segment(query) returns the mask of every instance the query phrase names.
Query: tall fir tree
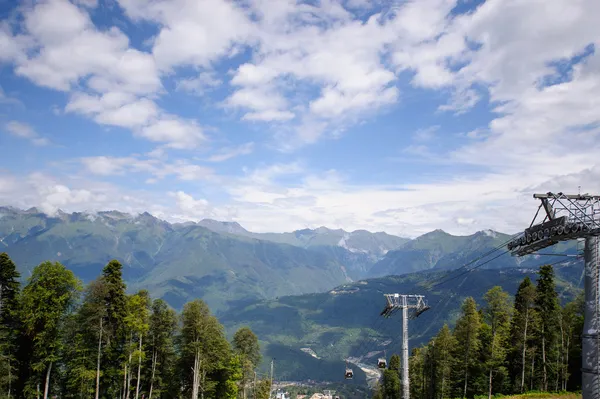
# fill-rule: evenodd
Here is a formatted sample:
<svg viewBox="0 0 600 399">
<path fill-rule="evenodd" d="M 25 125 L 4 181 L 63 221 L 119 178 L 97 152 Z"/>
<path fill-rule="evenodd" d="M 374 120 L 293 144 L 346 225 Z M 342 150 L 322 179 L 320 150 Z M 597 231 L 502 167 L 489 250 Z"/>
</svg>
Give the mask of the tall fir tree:
<svg viewBox="0 0 600 399">
<path fill-rule="evenodd" d="M 18 298 L 20 286 L 19 280 L 20 276 L 15 265 L 7 253 L 0 253 L 0 395 L 6 394 L 6 397 L 11 397 L 13 393 L 13 384 L 16 379 L 18 374 L 17 363 L 17 341 L 19 326 L 18 308 L 19 304 Z"/>
<path fill-rule="evenodd" d="M 199 397 L 203 399 L 207 396 L 213 394 L 217 387 L 217 381 L 211 378 L 212 373 L 222 368 L 224 363 L 229 360 L 230 347 L 225 337 L 222 325 L 218 321 L 211 313 L 207 305 L 202 300 L 195 300 L 185 305 L 181 316 L 182 322 L 181 335 L 179 339 L 181 357 L 179 369 L 181 374 L 183 392 L 195 399 Z"/>
<path fill-rule="evenodd" d="M 397 370 L 387 369 L 383 371 L 381 390 L 383 398 L 388 399 L 401 399 L 401 383 L 399 375 Z"/>
<path fill-rule="evenodd" d="M 494 385 L 493 382 L 494 375 L 500 375 L 504 376 L 506 372 L 506 360 L 507 352 L 506 347 L 510 335 L 511 307 L 510 297 L 508 293 L 502 290 L 501 286 L 495 286 L 488 291 L 484 296 L 486 304 L 484 311 L 484 320 L 490 327 L 490 344 L 488 348 L 488 358 L 486 366 L 488 370 L 488 398 L 491 399 Z"/>
<path fill-rule="evenodd" d="M 176 354 L 174 344 L 174 339 L 177 334 L 177 329 L 178 325 L 176 312 L 168 306 L 166 302 L 160 299 L 155 299 L 152 304 L 152 310 L 150 318 L 149 333 L 149 354 L 150 358 L 147 370 L 149 384 L 148 393 L 148 399 L 159 398 L 166 398 L 170 382 L 174 380 L 174 370 L 176 358 Z"/>
<path fill-rule="evenodd" d="M 103 269 L 101 278 L 106 287 L 104 302 L 106 307 L 106 315 L 103 322 L 103 331 L 105 335 L 106 343 L 102 354 L 101 367 L 103 374 L 100 389 L 103 398 L 110 399 L 119 398 L 122 394 L 124 388 L 122 384 L 123 374 L 123 368 L 125 348 L 125 318 L 127 314 L 127 306 L 126 287 L 122 277 L 122 265 L 116 260 L 112 260 Z"/>
<path fill-rule="evenodd" d="M 104 302 L 106 295 L 106 285 L 102 279 L 96 279 L 86 287 L 83 301 L 76 314 L 71 318 L 66 338 L 70 344 L 66 346 L 66 366 L 71 372 L 67 373 L 65 381 L 66 392 L 73 397 L 92 396 L 96 399 L 100 398 L 100 384 L 102 373 L 101 365 L 102 353 L 106 340 L 103 323 L 106 316 L 106 307 Z"/>
<path fill-rule="evenodd" d="M 512 385 L 516 391 L 522 393 L 527 388 L 526 379 L 530 367 L 530 360 L 527 355 L 531 352 L 531 342 L 537 327 L 535 322 L 536 318 L 535 305 L 536 287 L 531 281 L 529 277 L 525 277 L 519 286 L 515 296 L 513 314 L 511 321 L 511 329 L 510 334 L 511 350 L 509 355 L 510 363 L 510 370 Z"/>
<path fill-rule="evenodd" d="M 444 325 L 434 339 L 434 347 L 435 376 L 434 380 L 436 385 L 435 390 L 437 397 L 442 399 L 448 396 L 449 388 L 451 385 L 451 374 L 454 361 L 453 355 L 453 351 L 456 346 L 456 340 L 452 334 L 447 324 Z"/>
<path fill-rule="evenodd" d="M 241 358 L 243 374 L 241 382 L 242 394 L 243 399 L 247 399 L 247 386 L 252 377 L 254 371 L 260 362 L 261 358 L 259 345 L 257 336 L 253 333 L 251 329 L 247 327 L 241 327 L 235 334 L 233 340 L 233 348 L 236 354 Z"/>
<path fill-rule="evenodd" d="M 391 370 L 393 370 L 400 371 L 401 365 L 401 359 L 399 355 L 397 354 L 393 354 L 390 359 L 389 366 L 387 367 Z"/>
<path fill-rule="evenodd" d="M 539 318 L 539 334 L 537 338 L 539 347 L 541 352 L 540 367 L 540 389 L 544 391 L 548 391 L 556 374 L 556 370 L 554 366 L 558 357 L 558 341 L 560 325 L 560 307 L 554 281 L 554 272 L 551 265 L 545 265 L 540 267 L 536 290 L 536 299 L 535 297 L 536 311 L 543 316 Z"/>
<path fill-rule="evenodd" d="M 481 321 L 481 316 L 477 309 L 476 301 L 471 297 L 467 297 L 463 303 L 461 310 L 461 315 L 456 324 L 454 331 L 454 335 L 456 339 L 455 357 L 457 362 L 455 381 L 459 384 L 457 393 L 463 398 L 466 398 L 469 393 L 470 376 L 473 369 L 477 367 L 477 356 L 480 350 L 481 343 L 479 337 Z"/>
</svg>

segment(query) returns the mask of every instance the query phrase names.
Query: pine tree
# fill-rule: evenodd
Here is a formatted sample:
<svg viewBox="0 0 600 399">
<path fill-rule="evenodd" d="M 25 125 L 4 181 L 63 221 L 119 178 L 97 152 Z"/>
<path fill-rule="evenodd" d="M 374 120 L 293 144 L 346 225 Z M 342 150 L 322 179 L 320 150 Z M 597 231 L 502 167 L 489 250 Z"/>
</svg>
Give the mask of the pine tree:
<svg viewBox="0 0 600 399">
<path fill-rule="evenodd" d="M 493 382 L 493 377 L 495 373 L 505 371 L 506 351 L 506 346 L 510 332 L 511 309 L 510 296 L 501 287 L 495 286 L 484 295 L 484 299 L 486 303 L 484 314 L 484 321 L 490 325 L 491 340 L 489 348 L 487 367 L 489 376 L 488 389 L 488 398 L 492 398 Z"/>
<path fill-rule="evenodd" d="M 209 374 L 223 367 L 224 362 L 229 359 L 229 344 L 226 340 L 222 326 L 215 317 L 210 314 L 210 310 L 202 300 L 195 300 L 184 305 L 181 318 L 182 322 L 181 336 L 179 340 L 181 353 L 180 368 L 183 378 L 183 391 L 191 394 L 192 399 L 197 399 L 199 395 L 203 399 L 205 394 L 209 394 L 215 390 L 217 385 L 216 381 L 209 378 Z"/>
<path fill-rule="evenodd" d="M 391 371 L 392 370 L 400 371 L 401 365 L 401 359 L 399 355 L 397 354 L 393 354 L 390 359 L 390 362 L 388 367 Z"/>
<path fill-rule="evenodd" d="M 106 308 L 106 316 L 103 322 L 103 331 L 106 341 L 101 360 L 101 367 L 103 374 L 100 389 L 103 397 L 112 399 L 121 397 L 122 391 L 123 368 L 125 348 L 125 319 L 127 312 L 127 300 L 125 292 L 126 288 L 122 278 L 122 265 L 116 260 L 112 260 L 103 269 L 101 278 L 106 287 L 106 295 L 104 301 Z"/>
<path fill-rule="evenodd" d="M 237 399 L 238 395 L 238 384 L 242 377 L 242 371 L 241 362 L 238 356 L 231 354 L 228 360 L 217 372 L 216 375 L 217 384 L 214 397 L 221 399 Z"/>
<path fill-rule="evenodd" d="M 513 315 L 511 322 L 510 341 L 512 343 L 511 358 L 511 374 L 514 382 L 513 385 L 520 393 L 524 392 L 526 385 L 526 374 L 529 363 L 527 356 L 533 331 L 535 331 L 535 301 L 536 289 L 529 277 L 526 277 L 520 284 L 515 297 Z"/>
<path fill-rule="evenodd" d="M 34 376 L 28 383 L 28 388 L 30 392 L 37 389 L 38 383 L 43 385 L 43 398 L 47 399 L 49 394 L 52 374 L 52 367 L 61 358 L 63 347 L 62 335 L 68 315 L 77 297 L 77 293 L 81 289 L 79 281 L 72 272 L 59 263 L 45 262 L 35 268 L 23 292 L 22 299 L 21 318 L 24 330 L 33 342 L 33 357 L 31 365 Z"/>
<path fill-rule="evenodd" d="M 242 398 L 247 399 L 247 393 L 246 389 L 248 383 L 251 379 L 254 371 L 260 362 L 261 358 L 259 345 L 257 336 L 253 333 L 251 329 L 247 327 L 241 327 L 235 334 L 233 340 L 233 348 L 235 353 L 240 356 L 240 359 L 242 363 L 243 376 L 241 381 L 242 391 Z"/>
<path fill-rule="evenodd" d="M 449 391 L 449 388 L 452 369 L 454 362 L 453 351 L 457 343 L 448 326 L 445 324 L 434 339 L 434 348 L 435 374 L 436 387 L 435 391 L 439 393 L 439 397 L 443 399 Z"/>
<path fill-rule="evenodd" d="M 152 304 L 152 312 L 150 317 L 149 344 L 150 363 L 148 367 L 150 371 L 149 379 L 148 399 L 152 399 L 154 395 L 159 398 L 163 397 L 163 391 L 166 394 L 169 379 L 173 378 L 175 359 L 176 355 L 174 345 L 174 338 L 177 332 L 177 315 L 162 299 L 155 299 Z"/>
<path fill-rule="evenodd" d="M 74 396 L 92 396 L 97 399 L 100 397 L 100 379 L 102 375 L 101 362 L 106 336 L 103 323 L 106 316 L 106 307 L 104 301 L 106 294 L 106 285 L 102 279 L 98 279 L 91 282 L 86 288 L 83 302 L 75 315 L 70 318 L 68 333 L 65 337 L 67 341 L 66 361 L 68 369 L 73 371 L 66 374 L 66 388 L 68 393 Z"/>
<path fill-rule="evenodd" d="M 540 266 L 539 277 L 537 281 L 535 304 L 537 312 L 543 316 L 539 318 L 539 334 L 538 338 L 541 351 L 541 390 L 548 391 L 553 376 L 551 375 L 552 367 L 558 357 L 557 348 L 560 324 L 560 308 L 558 300 L 558 296 L 555 289 L 554 272 L 551 265 Z"/>
<path fill-rule="evenodd" d="M 456 324 L 454 331 L 454 335 L 457 343 L 455 353 L 455 357 L 457 361 L 457 367 L 456 369 L 459 374 L 456 380 L 460 382 L 462 386 L 459 392 L 462 398 L 467 397 L 469 382 L 470 371 L 476 366 L 477 360 L 477 355 L 479 352 L 481 344 L 479 338 L 481 319 L 480 314 L 477 310 L 477 306 L 475 300 L 471 297 L 467 297 L 463 303 L 462 308 L 462 313 Z"/>
<path fill-rule="evenodd" d="M 125 321 L 130 338 L 129 355 L 126 369 L 127 373 L 127 387 L 126 398 L 129 398 L 130 390 L 132 390 L 131 381 L 136 374 L 135 399 L 139 399 L 140 393 L 141 373 L 142 365 L 145 355 L 143 345 L 145 337 L 149 329 L 149 318 L 150 298 L 147 290 L 143 290 L 129 297 L 127 310 L 128 312 Z"/>
<path fill-rule="evenodd" d="M 263 379 L 265 380 L 261 380 L 257 383 L 256 392 L 254 399 L 268 399 L 272 396 L 270 395 L 271 387 L 271 381 L 267 379 Z"/>
<path fill-rule="evenodd" d="M 0 253 L 0 374 L 0 392 L 6 392 L 6 397 L 11 397 L 13 393 L 13 383 L 17 376 L 17 336 L 19 327 L 18 308 L 19 304 L 18 299 L 20 285 L 19 280 L 20 276 L 16 269 L 15 265 L 6 253 Z"/>
</svg>

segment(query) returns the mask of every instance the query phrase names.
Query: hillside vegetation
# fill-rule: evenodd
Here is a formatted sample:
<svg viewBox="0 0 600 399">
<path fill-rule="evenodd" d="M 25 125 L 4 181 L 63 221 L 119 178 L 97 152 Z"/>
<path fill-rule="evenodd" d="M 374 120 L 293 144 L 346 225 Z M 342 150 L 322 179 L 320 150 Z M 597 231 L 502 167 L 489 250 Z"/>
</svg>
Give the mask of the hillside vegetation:
<svg viewBox="0 0 600 399">
<path fill-rule="evenodd" d="M 122 266 L 116 259 L 105 265 L 100 276 L 84 288 L 81 282 L 73 273 L 58 262 L 44 262 L 35 267 L 22 290 L 16 266 L 6 253 L 0 253 L 0 395 L 4 398 L 100 398 L 107 399 L 172 398 L 237 399 L 240 393 L 245 399 L 252 383 L 253 399 L 269 398 L 270 381 L 262 376 L 257 380 L 254 372 L 261 359 L 258 339 L 249 328 L 241 328 L 233 336 L 231 343 L 227 340 L 223 327 L 204 302 L 198 299 L 187 303 L 179 315 L 160 299 L 153 300 L 145 289 L 131 295 L 126 295 L 126 286 L 122 279 Z"/>
<path fill-rule="evenodd" d="M 431 308 L 409 324 L 410 347 L 414 348 L 427 342 L 446 323 L 453 327 L 460 315 L 462 302 L 469 296 L 481 303 L 486 292 L 497 284 L 511 295 L 515 294 L 521 282 L 526 276 L 535 281 L 537 277 L 537 269 L 478 269 L 433 287 L 434 283 L 461 275 L 456 271 L 448 277 L 445 272 L 425 272 L 365 280 L 340 286 L 328 292 L 285 297 L 274 300 L 259 302 L 222 315 L 220 319 L 229 331 L 234 331 L 241 326 L 248 325 L 260 336 L 265 348 L 265 356 L 278 358 L 278 375 L 283 379 L 312 379 L 320 381 L 343 381 L 343 366 L 340 361 L 347 358 L 373 368 L 379 355 L 397 353 L 401 345 L 401 321 L 399 317 L 384 319 L 379 315 L 385 304 L 384 293 L 423 294 Z M 581 287 L 582 265 L 578 263 L 566 263 L 557 267 L 556 285 L 561 302 L 565 303 L 574 299 Z M 337 361 L 338 367 L 332 367 Z"/>
<path fill-rule="evenodd" d="M 463 301 L 459 317 L 452 329 L 445 324 L 427 344 L 413 349 L 410 361 L 411 395 L 416 398 L 453 397 L 471 397 L 479 395 L 511 394 L 534 390 L 545 392 L 575 391 L 581 388 L 581 373 L 582 351 L 580 338 L 583 330 L 584 299 L 583 294 L 561 307 L 552 266 L 542 266 L 535 281 L 527 277 L 522 280 L 514 297 L 497 285 L 487 291 L 479 304 L 470 296 Z M 386 371 L 377 397 L 385 399 L 398 399 L 397 395 L 386 392 L 386 387 L 399 383 L 398 373 Z"/>
</svg>

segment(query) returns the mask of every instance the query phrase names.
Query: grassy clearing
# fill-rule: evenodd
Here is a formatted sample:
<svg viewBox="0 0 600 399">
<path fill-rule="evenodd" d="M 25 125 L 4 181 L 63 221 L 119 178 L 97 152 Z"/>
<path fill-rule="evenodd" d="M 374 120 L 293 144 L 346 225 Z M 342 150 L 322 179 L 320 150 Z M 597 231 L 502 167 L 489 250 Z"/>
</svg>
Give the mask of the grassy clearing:
<svg viewBox="0 0 600 399">
<path fill-rule="evenodd" d="M 561 392 L 557 393 L 537 392 L 524 393 L 526 394 L 508 396 L 498 395 L 493 396 L 494 399 L 557 399 L 581 399 L 583 394 L 579 393 Z M 479 395 L 474 398 L 479 399 L 487 399 L 488 396 Z"/>
</svg>

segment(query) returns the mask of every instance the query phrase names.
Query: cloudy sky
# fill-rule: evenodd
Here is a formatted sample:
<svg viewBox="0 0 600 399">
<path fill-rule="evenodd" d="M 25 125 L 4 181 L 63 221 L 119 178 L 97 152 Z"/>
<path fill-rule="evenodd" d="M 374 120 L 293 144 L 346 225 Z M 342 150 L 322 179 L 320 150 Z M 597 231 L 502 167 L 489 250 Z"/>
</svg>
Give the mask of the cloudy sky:
<svg viewBox="0 0 600 399">
<path fill-rule="evenodd" d="M 283 231 L 324 225 L 332 228 L 363 229 L 413 236 L 438 228 L 460 235 L 488 228 L 514 233 L 531 220 L 537 205 L 530 195 L 538 191 L 600 192 L 600 2 L 596 0 L 313 0 L 305 2 L 289 0 L 29 0 L 0 2 L 0 203 L 25 208 L 36 206 L 45 212 L 117 209 L 134 213 L 146 210 L 166 220 L 231 219 L 254 231 Z"/>
</svg>

